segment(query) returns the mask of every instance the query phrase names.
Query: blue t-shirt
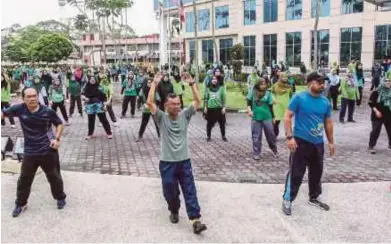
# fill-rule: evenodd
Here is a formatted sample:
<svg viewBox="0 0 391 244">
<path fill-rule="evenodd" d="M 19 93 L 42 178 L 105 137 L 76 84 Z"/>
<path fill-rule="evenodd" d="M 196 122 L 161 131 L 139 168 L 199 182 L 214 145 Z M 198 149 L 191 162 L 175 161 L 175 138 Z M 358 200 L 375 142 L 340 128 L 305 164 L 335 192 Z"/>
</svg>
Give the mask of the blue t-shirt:
<svg viewBox="0 0 391 244">
<path fill-rule="evenodd" d="M 326 119 L 331 117 L 331 106 L 329 101 L 326 97 L 322 96 L 316 97 L 312 96 L 309 91 L 305 91 L 295 95 L 290 102 L 288 109 L 294 113 L 294 126 L 293 135 L 314 144 L 319 144 L 323 143 L 324 125 Z"/>
<path fill-rule="evenodd" d="M 38 111 L 33 113 L 30 112 L 27 107 L 24 103 L 15 105 L 3 110 L 4 115 L 18 117 L 23 131 L 24 137 L 24 155 L 44 155 L 49 152 L 51 140 L 56 139 L 52 129 L 52 123 L 56 126 L 63 123 L 58 116 L 53 110 L 45 106 L 41 105 Z"/>
</svg>

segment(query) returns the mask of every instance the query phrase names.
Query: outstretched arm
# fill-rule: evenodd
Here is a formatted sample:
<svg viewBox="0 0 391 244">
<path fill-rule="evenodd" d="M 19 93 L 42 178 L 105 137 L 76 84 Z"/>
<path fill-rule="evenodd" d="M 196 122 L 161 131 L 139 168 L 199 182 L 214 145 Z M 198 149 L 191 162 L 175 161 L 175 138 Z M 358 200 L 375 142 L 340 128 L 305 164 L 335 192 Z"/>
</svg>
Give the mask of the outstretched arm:
<svg viewBox="0 0 391 244">
<path fill-rule="evenodd" d="M 158 73 L 155 77 L 155 78 L 151 85 L 147 100 L 147 104 L 153 116 L 154 115 L 155 115 L 157 111 L 157 107 L 155 103 L 155 94 L 156 86 L 158 85 L 162 78 L 162 74 L 160 73 Z"/>
</svg>

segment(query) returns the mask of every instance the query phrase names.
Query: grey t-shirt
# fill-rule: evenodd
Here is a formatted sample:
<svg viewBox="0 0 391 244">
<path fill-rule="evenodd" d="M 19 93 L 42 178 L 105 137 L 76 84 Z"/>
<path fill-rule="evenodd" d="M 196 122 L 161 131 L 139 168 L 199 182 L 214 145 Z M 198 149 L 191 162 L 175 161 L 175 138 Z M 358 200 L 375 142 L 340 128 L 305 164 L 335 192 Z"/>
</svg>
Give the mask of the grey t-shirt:
<svg viewBox="0 0 391 244">
<path fill-rule="evenodd" d="M 176 120 L 171 120 L 168 115 L 168 114 L 159 109 L 156 111 L 155 118 L 159 127 L 161 135 L 161 148 L 160 159 L 161 161 L 176 162 L 183 161 L 189 159 L 190 155 L 188 145 L 188 125 L 192 116 L 196 113 L 194 106 L 192 105 L 186 108 L 180 112 Z"/>
</svg>

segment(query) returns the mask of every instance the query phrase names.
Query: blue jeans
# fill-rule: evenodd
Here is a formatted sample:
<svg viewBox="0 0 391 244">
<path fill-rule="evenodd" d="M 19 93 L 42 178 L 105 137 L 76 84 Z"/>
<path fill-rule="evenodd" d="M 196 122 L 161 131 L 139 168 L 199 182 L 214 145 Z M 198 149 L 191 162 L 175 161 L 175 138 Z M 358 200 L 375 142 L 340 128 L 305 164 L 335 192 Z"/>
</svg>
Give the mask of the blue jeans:
<svg viewBox="0 0 391 244">
<path fill-rule="evenodd" d="M 262 147 L 262 131 L 264 131 L 266 138 L 267 141 L 271 150 L 275 152 L 277 151 L 276 142 L 276 137 L 274 133 L 274 129 L 273 124 L 271 120 L 258 121 L 252 120 L 251 126 L 252 132 L 253 151 L 253 155 L 260 155 Z"/>
<path fill-rule="evenodd" d="M 190 220 L 196 219 L 201 217 L 200 212 L 200 207 L 198 202 L 196 189 L 190 159 L 178 162 L 172 162 L 160 161 L 159 168 L 162 180 L 163 194 L 168 205 L 168 210 L 173 213 L 178 213 L 180 207 L 179 190 L 179 184 L 184 196 L 186 206 L 187 214 Z"/>
</svg>

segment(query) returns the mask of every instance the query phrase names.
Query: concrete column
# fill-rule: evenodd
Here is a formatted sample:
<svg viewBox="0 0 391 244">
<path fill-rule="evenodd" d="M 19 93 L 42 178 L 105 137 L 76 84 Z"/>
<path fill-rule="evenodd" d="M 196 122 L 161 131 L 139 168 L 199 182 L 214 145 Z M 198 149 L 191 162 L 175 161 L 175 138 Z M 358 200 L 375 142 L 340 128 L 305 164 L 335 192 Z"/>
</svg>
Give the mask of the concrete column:
<svg viewBox="0 0 391 244">
<path fill-rule="evenodd" d="M 159 46 L 159 51 L 160 57 L 159 55 L 160 61 L 160 67 L 168 62 L 167 51 L 168 36 L 167 35 L 168 28 L 167 23 L 167 16 L 164 15 L 163 10 L 162 13 L 160 15 L 159 21 L 160 27 Z"/>
</svg>

